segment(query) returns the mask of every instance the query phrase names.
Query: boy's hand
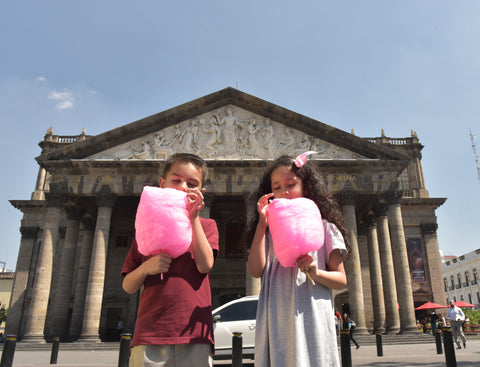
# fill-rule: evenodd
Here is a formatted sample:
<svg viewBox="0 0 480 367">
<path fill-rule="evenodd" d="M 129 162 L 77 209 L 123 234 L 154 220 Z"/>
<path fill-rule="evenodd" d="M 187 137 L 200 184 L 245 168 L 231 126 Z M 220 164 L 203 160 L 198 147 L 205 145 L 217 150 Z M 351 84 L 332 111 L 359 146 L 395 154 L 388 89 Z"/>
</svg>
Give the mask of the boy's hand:
<svg viewBox="0 0 480 367">
<path fill-rule="evenodd" d="M 149 259 L 142 264 L 143 270 L 146 275 L 154 275 L 168 272 L 172 260 L 172 256 L 166 253 L 162 252 L 154 256 Z"/>
<path fill-rule="evenodd" d="M 192 220 L 196 219 L 199 215 L 199 212 L 205 207 L 203 194 L 202 193 L 199 189 L 195 188 L 196 189 L 188 189 L 187 192 L 188 203 L 187 204 L 187 211 L 188 211 L 190 215 L 190 219 Z"/>
</svg>

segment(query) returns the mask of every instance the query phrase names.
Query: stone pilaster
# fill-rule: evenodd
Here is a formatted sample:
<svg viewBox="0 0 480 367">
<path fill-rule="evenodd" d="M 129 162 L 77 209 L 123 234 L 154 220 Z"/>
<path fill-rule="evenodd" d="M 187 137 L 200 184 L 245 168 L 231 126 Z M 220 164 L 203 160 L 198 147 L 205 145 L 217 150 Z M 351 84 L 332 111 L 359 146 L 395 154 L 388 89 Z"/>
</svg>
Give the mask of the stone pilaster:
<svg viewBox="0 0 480 367">
<path fill-rule="evenodd" d="M 355 192 L 342 192 L 341 199 L 342 207 L 344 216 L 348 240 L 351 248 L 351 251 L 348 257 L 345 261 L 345 269 L 347 278 L 350 310 L 351 316 L 355 320 L 357 325 L 356 332 L 361 333 L 367 333 L 364 301 L 360 257 L 359 252 L 357 232 L 357 224 L 355 210 Z"/>
<path fill-rule="evenodd" d="M 415 318 L 411 279 L 403 223 L 400 201 L 401 199 L 401 191 L 389 192 L 387 197 L 388 203 L 388 213 L 391 233 L 392 253 L 396 255 L 393 257 L 397 292 L 400 311 L 401 332 L 417 332 L 416 322 Z"/>
<path fill-rule="evenodd" d="M 246 268 L 245 270 L 246 294 L 247 296 L 252 295 L 257 295 L 260 293 L 261 283 L 261 278 L 255 278 L 250 275 L 248 271 L 248 263 L 245 264 Z M 246 210 L 246 225 L 249 229 L 250 224 L 254 217 L 254 211 L 256 207 L 254 202 L 252 199 L 250 192 L 245 192 L 243 196 L 244 201 Z M 246 246 L 249 248 L 251 244 L 247 242 Z"/>
<path fill-rule="evenodd" d="M 56 191 L 52 191 L 46 194 L 47 203 L 47 207 L 41 242 L 35 272 L 35 280 L 32 285 L 33 289 L 29 312 L 26 313 L 26 328 L 23 340 L 28 341 L 36 341 L 40 342 L 44 341 L 44 332 L 47 309 L 49 300 L 52 276 L 53 254 L 53 249 L 58 239 L 59 233 L 59 223 L 61 211 L 63 204 L 63 193 Z"/>
<path fill-rule="evenodd" d="M 14 335 L 18 337 L 20 334 L 20 328 L 24 307 L 25 293 L 28 283 L 29 271 L 34 245 L 37 240 L 37 236 L 39 229 L 38 227 L 27 227 L 23 226 L 20 228 L 21 236 L 21 241 L 17 261 L 9 308 L 8 309 L 8 317 L 5 329 L 5 335 Z"/>
<path fill-rule="evenodd" d="M 112 209 L 115 201 L 115 197 L 107 186 L 104 186 L 97 196 L 98 211 L 92 250 L 85 303 L 84 311 L 84 315 L 89 315 L 83 319 L 82 331 L 80 338 L 85 341 L 99 342 L 99 330 L 105 279 L 106 259 Z"/>
<path fill-rule="evenodd" d="M 398 333 L 400 330 L 400 322 L 396 287 L 395 282 L 395 276 L 390 237 L 388 222 L 387 209 L 385 205 L 381 205 L 376 208 L 377 220 L 377 232 L 379 244 L 379 251 L 381 266 L 385 308 L 385 328 L 386 333 Z"/>
<path fill-rule="evenodd" d="M 82 327 L 85 302 L 85 298 L 87 287 L 88 278 L 94 233 L 95 225 L 95 219 L 88 215 L 82 218 L 82 227 L 81 229 L 83 236 L 82 242 L 79 251 L 79 260 L 76 278 L 76 282 L 74 285 L 74 299 L 71 323 L 69 333 L 69 339 L 73 340 L 79 337 Z"/>
<path fill-rule="evenodd" d="M 66 207 L 67 223 L 65 238 L 61 254 L 61 260 L 55 293 L 53 312 L 53 319 L 52 330 L 53 336 L 60 337 L 63 342 L 66 338 L 67 334 L 70 301 L 72 292 L 72 283 L 73 273 L 79 229 L 81 214 L 82 216 L 82 208 L 74 204 Z"/>
<path fill-rule="evenodd" d="M 381 269 L 377 229 L 374 216 L 369 216 L 367 219 L 367 240 L 370 276 L 372 299 L 374 319 L 374 331 L 383 333 L 385 329 L 384 327 L 385 321 L 385 309 L 383 289 L 382 273 Z"/>
<path fill-rule="evenodd" d="M 425 243 L 426 253 L 428 264 L 430 283 L 432 287 L 433 298 L 433 302 L 441 304 L 445 302 L 447 296 L 446 295 L 443 283 L 438 281 L 438 274 L 442 274 L 441 267 L 441 260 L 438 245 L 436 232 L 438 227 L 437 223 L 423 223 L 421 227 Z"/>
</svg>

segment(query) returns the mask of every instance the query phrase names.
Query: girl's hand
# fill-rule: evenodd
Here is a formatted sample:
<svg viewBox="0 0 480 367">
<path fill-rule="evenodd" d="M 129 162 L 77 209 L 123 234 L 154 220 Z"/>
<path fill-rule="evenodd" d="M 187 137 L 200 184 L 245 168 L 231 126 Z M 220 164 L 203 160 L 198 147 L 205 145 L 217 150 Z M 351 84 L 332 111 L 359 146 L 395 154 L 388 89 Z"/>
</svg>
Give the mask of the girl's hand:
<svg viewBox="0 0 480 367">
<path fill-rule="evenodd" d="M 267 208 L 269 204 L 269 200 L 275 195 L 272 193 L 264 195 L 258 200 L 257 205 L 257 210 L 259 214 L 259 222 L 262 222 L 265 226 L 268 225 L 268 219 Z"/>
<path fill-rule="evenodd" d="M 205 207 L 203 193 L 197 188 L 194 189 L 188 189 L 187 192 L 188 203 L 187 204 L 187 211 L 188 211 L 190 215 L 190 219 L 192 220 L 196 219 L 199 215 L 199 212 Z"/>
<path fill-rule="evenodd" d="M 299 268 L 301 270 L 306 273 L 308 273 L 314 277 L 317 273 L 317 265 L 313 260 L 313 259 L 310 255 L 306 254 L 299 257 L 296 261 Z"/>
<path fill-rule="evenodd" d="M 142 269 L 145 275 L 154 275 L 168 272 L 172 260 L 172 256 L 166 253 L 162 252 L 154 256 L 153 256 L 142 264 Z"/>
</svg>

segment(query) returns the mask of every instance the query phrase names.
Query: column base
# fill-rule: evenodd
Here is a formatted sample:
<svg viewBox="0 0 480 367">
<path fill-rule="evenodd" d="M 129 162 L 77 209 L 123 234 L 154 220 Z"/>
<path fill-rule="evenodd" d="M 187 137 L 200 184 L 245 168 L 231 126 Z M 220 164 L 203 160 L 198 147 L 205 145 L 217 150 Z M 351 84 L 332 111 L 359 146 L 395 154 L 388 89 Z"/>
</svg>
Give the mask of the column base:
<svg viewBox="0 0 480 367">
<path fill-rule="evenodd" d="M 409 326 L 411 327 L 406 327 L 401 329 L 399 333 L 400 334 L 415 334 L 419 333 L 418 328 L 415 326 Z"/>
<path fill-rule="evenodd" d="M 93 343 L 102 343 L 101 339 L 100 339 L 98 334 L 83 334 L 85 335 L 80 335 L 80 336 L 76 341 L 76 342 Z"/>
<path fill-rule="evenodd" d="M 400 327 L 390 327 L 392 328 L 388 328 L 385 330 L 385 334 L 396 335 L 401 333 Z"/>
<path fill-rule="evenodd" d="M 365 327 L 356 327 L 354 331 L 355 334 L 358 335 L 364 335 L 371 334 L 367 331 L 369 330 Z"/>
<path fill-rule="evenodd" d="M 29 335 L 24 335 L 21 339 L 22 342 L 33 343 L 44 344 L 46 343 L 45 336 L 42 334 L 31 334 Z"/>
</svg>

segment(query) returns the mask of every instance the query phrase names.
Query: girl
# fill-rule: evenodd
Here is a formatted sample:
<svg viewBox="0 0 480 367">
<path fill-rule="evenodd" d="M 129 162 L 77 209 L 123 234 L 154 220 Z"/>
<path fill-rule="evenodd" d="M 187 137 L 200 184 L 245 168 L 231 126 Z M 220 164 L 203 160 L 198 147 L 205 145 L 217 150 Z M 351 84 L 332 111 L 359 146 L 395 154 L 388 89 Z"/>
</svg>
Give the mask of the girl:
<svg viewBox="0 0 480 367">
<path fill-rule="evenodd" d="M 284 366 L 339 366 L 335 325 L 331 316 L 334 311 L 331 289 L 343 289 L 346 285 L 346 277 L 341 257 L 347 254 L 344 238 L 345 229 L 340 208 L 326 188 L 322 179 L 310 164 L 304 164 L 286 155 L 276 159 L 266 171 L 254 196 L 257 202 L 257 211 L 249 232 L 251 247 L 248 258 L 248 271 L 254 277 L 262 277 L 262 281 L 257 313 L 257 321 L 255 351 L 255 366 L 275 367 Z M 314 201 L 321 211 L 325 236 L 325 243 L 320 250 L 298 257 L 295 267 L 282 267 L 274 253 L 272 239 L 268 229 L 267 206 L 272 198 L 292 198 L 305 197 Z M 314 279 L 315 286 L 307 279 L 306 272 Z"/>
</svg>

